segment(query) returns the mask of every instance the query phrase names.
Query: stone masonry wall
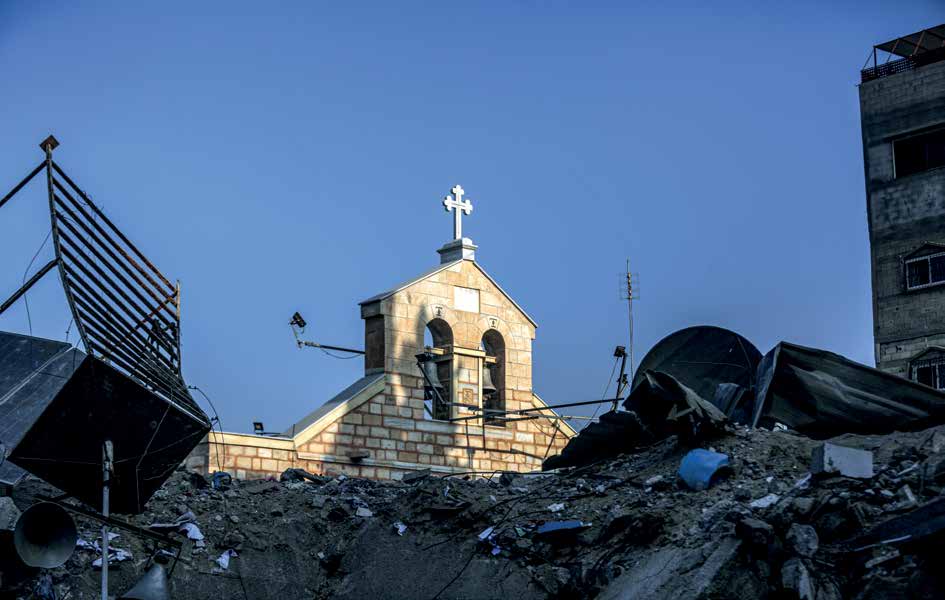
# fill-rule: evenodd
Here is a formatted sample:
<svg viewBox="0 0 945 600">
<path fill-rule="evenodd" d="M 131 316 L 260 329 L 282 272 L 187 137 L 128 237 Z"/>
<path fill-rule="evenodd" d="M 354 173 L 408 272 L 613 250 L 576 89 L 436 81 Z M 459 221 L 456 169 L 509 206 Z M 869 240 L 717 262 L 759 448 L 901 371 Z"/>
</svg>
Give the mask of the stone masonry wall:
<svg viewBox="0 0 945 600">
<path fill-rule="evenodd" d="M 414 356 L 424 348 L 424 330 L 432 319 L 443 319 L 453 330 L 455 401 L 480 403 L 480 340 L 489 329 L 499 332 L 505 345 L 505 381 L 495 385 L 505 388 L 506 409 L 516 410 L 541 406 L 532 391 L 531 343 L 535 336 L 535 325 L 470 261 L 462 261 L 381 301 L 362 307 L 362 315 L 376 331 L 379 316 L 384 319 L 383 345 L 375 343 L 374 348 L 384 348 L 385 389 L 306 440 L 302 431 L 296 440 L 227 434 L 225 452 L 221 443 L 207 442 L 197 449 L 187 465 L 199 470 L 218 470 L 218 465 L 240 477 L 278 476 L 285 468 L 298 467 L 314 473 L 339 474 L 381 479 L 399 479 L 408 472 L 428 468 L 436 472 L 532 471 L 540 468 L 543 458 L 561 452 L 572 432 L 564 425 L 544 418 L 483 427 L 478 419 L 455 423 L 431 420 L 424 411 L 423 381 Z M 476 307 L 456 302 L 456 287 L 479 291 L 478 311 L 459 309 Z"/>
</svg>

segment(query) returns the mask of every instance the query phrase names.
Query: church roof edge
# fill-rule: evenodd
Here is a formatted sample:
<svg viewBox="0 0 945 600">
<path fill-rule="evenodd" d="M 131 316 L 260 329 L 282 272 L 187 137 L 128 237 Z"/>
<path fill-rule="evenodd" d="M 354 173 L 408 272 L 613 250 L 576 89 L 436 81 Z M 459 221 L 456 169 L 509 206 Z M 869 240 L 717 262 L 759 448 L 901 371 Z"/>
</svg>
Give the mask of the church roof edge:
<svg viewBox="0 0 945 600">
<path fill-rule="evenodd" d="M 466 259 L 460 259 L 454 261 L 441 264 L 409 280 L 404 282 L 393 288 L 359 302 L 360 306 L 371 304 L 381 301 L 417 283 L 442 271 L 461 263 Z M 476 266 L 480 271 L 521 313 L 531 324 L 537 328 L 538 324 L 495 280 L 479 263 L 473 260 L 467 260 Z"/>
</svg>

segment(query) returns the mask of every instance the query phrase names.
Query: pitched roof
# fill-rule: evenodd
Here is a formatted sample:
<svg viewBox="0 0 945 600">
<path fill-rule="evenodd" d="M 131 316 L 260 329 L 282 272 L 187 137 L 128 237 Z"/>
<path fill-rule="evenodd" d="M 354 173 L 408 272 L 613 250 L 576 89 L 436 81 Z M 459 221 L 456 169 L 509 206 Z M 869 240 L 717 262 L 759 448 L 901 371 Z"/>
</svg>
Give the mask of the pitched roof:
<svg viewBox="0 0 945 600">
<path fill-rule="evenodd" d="M 461 259 L 454 261 L 442 264 L 398 285 L 393 288 L 364 300 L 358 304 L 362 306 L 383 300 L 393 295 L 442 271 L 461 263 L 467 259 Z M 488 279 L 505 298 L 509 300 L 533 326 L 538 327 L 537 322 L 529 316 L 521 306 L 488 274 L 478 262 L 471 260 L 469 262 L 476 266 L 479 271 Z"/>
<path fill-rule="evenodd" d="M 358 380 L 327 401 L 314 411 L 304 417 L 283 433 L 284 436 L 293 437 L 317 422 L 324 417 L 328 415 L 333 411 L 355 397 L 367 388 L 378 381 L 383 379 L 385 373 L 381 372 L 367 375 Z"/>
<path fill-rule="evenodd" d="M 933 252 L 937 251 L 941 251 L 945 250 L 945 244 L 935 242 L 927 241 L 924 242 L 915 249 L 904 256 L 905 260 L 906 259 L 926 254 L 928 250 Z"/>
</svg>

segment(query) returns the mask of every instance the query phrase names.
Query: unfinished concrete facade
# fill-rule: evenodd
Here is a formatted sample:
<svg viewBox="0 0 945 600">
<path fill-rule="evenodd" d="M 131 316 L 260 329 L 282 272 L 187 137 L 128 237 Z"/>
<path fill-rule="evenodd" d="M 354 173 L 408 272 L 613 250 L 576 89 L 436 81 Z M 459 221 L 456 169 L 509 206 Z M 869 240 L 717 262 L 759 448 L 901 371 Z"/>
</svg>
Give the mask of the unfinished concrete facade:
<svg viewBox="0 0 945 600">
<path fill-rule="evenodd" d="M 945 58 L 940 37 L 928 30 L 875 47 L 900 59 L 863 70 L 860 98 L 872 272 L 875 359 L 878 368 L 937 387 L 945 387 L 945 345 L 945 168 L 945 79 Z"/>
<path fill-rule="evenodd" d="M 423 469 L 444 473 L 537 470 L 545 457 L 559 453 L 575 432 L 550 409 L 528 415 L 511 415 L 506 419 L 494 414 L 484 422 L 482 408 L 511 411 L 546 407 L 532 389 L 532 346 L 537 324 L 507 295 L 475 260 L 474 247 L 468 238 L 460 238 L 440 248 L 441 264 L 417 277 L 360 303 L 365 329 L 365 356 L 363 377 L 277 437 L 213 432 L 190 459 L 189 466 L 204 471 L 224 470 L 241 477 L 277 476 L 288 467 L 299 467 L 314 473 L 338 473 L 378 479 L 400 478 L 407 472 Z M 426 352 L 431 356 L 438 397 L 419 369 L 417 355 Z"/>
</svg>

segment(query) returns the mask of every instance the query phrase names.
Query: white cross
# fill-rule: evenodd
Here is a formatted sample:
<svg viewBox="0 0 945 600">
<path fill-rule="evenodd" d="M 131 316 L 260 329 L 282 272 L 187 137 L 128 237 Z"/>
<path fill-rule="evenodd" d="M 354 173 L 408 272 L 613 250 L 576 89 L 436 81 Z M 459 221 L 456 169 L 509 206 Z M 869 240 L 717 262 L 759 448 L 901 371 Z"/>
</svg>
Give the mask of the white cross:
<svg viewBox="0 0 945 600">
<path fill-rule="evenodd" d="M 472 211 L 472 204 L 468 199 L 464 200 L 462 197 L 465 192 L 459 184 L 450 189 L 455 199 L 448 194 L 442 202 L 447 212 L 455 209 L 454 216 L 454 239 L 462 239 L 462 213 L 469 215 Z"/>
</svg>

